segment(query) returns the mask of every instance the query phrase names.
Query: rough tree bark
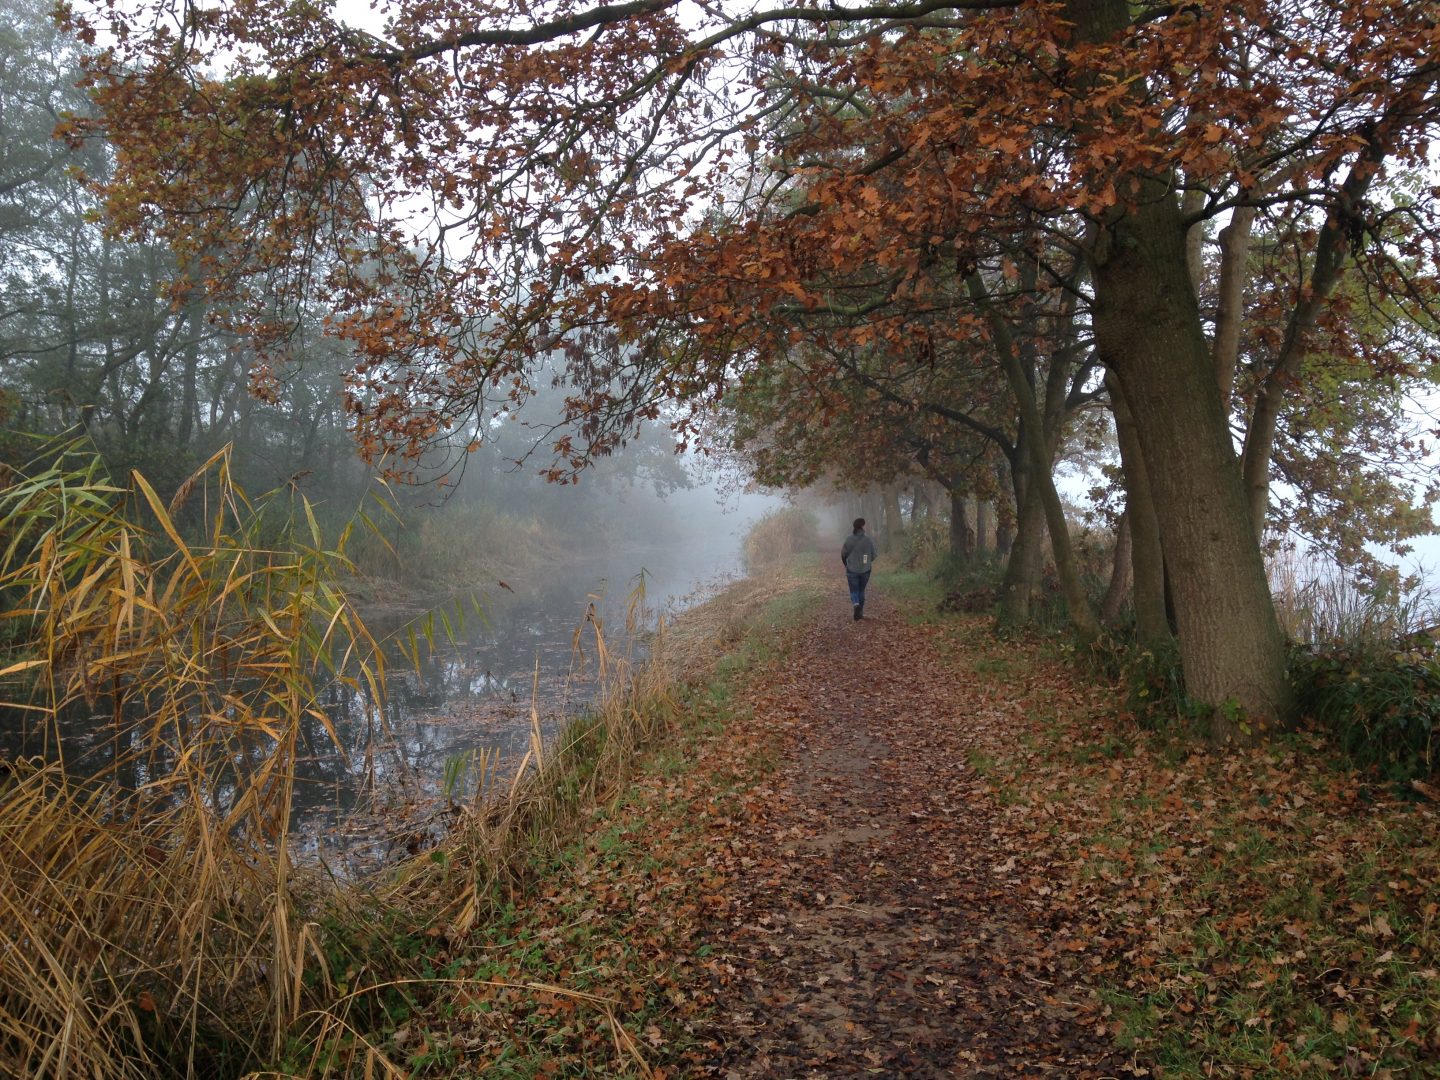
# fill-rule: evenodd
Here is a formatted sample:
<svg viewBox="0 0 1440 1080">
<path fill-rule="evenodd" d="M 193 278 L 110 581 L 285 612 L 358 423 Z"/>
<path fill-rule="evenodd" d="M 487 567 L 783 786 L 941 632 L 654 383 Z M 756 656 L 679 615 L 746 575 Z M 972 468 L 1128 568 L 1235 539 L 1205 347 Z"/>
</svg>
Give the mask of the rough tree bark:
<svg viewBox="0 0 1440 1080">
<path fill-rule="evenodd" d="M 1292 709 L 1282 636 L 1271 602 L 1260 547 L 1254 535 L 1227 424 L 1185 262 L 1181 218 L 1174 197 L 1147 180 L 1138 206 L 1106 227 L 1094 247 L 1095 333 L 1121 380 L 1150 482 L 1175 604 L 1187 694 L 1211 706 L 1233 703 L 1255 720 L 1287 719 Z M 1219 735 L 1232 736 L 1221 717 Z"/>
<path fill-rule="evenodd" d="M 1174 643 L 1166 608 L 1164 555 L 1149 479 L 1131 411 L 1126 403 L 1120 381 L 1113 371 L 1107 371 L 1106 383 L 1116 428 L 1126 492 L 1126 515 L 1129 532 L 1137 638 L 1142 648 L 1155 652 L 1167 649 Z"/>
<path fill-rule="evenodd" d="M 974 554 L 974 538 L 968 526 L 965 509 L 966 495 L 958 488 L 949 492 L 949 548 L 952 555 L 969 558 Z"/>
<path fill-rule="evenodd" d="M 1029 481 L 1030 465 L 1025 456 L 1019 454 L 1012 470 L 1012 478 L 1018 510 L 1015 530 L 1012 536 L 1001 585 L 999 622 L 1006 626 L 1017 626 L 1029 621 L 1032 598 L 1039 588 L 1043 563 L 1044 513 L 1038 495 Z"/>
<path fill-rule="evenodd" d="M 1114 553 L 1111 577 L 1100 607 L 1100 618 L 1105 625 L 1112 625 L 1117 622 L 1123 609 L 1125 600 L 1130 593 L 1133 579 L 1131 530 L 1128 510 L 1121 515 L 1116 528 Z"/>
<path fill-rule="evenodd" d="M 888 553 L 899 553 L 904 545 L 905 525 L 899 502 L 899 488 L 894 485 L 889 485 L 884 488 L 882 496 L 884 513 L 883 545 Z"/>
<path fill-rule="evenodd" d="M 1008 558 L 1013 544 L 1015 527 L 1020 507 L 1002 495 L 997 494 L 995 530 L 995 551 L 997 556 L 1002 559 Z M 1005 477 L 1004 473 L 1005 465 L 996 465 L 997 492 L 1003 492 Z"/>
<path fill-rule="evenodd" d="M 1133 186 L 1133 202 L 1098 224 L 1088 254 L 1095 291 L 1093 322 L 1097 346 L 1120 377 L 1149 477 L 1176 606 L 1180 651 L 1188 695 L 1205 704 L 1238 706 L 1253 722 L 1287 720 L 1293 710 L 1282 636 L 1271 601 L 1261 551 L 1250 526 L 1250 515 L 1186 259 L 1184 223 L 1170 177 L 1134 175 L 1116 178 Z M 1069 0 L 1065 8 L 1082 40 L 1098 40 L 1125 32 L 1131 20 L 1126 0 Z M 1226 739 L 1236 734 L 1229 709 L 1216 709 L 1216 735 Z"/>
</svg>

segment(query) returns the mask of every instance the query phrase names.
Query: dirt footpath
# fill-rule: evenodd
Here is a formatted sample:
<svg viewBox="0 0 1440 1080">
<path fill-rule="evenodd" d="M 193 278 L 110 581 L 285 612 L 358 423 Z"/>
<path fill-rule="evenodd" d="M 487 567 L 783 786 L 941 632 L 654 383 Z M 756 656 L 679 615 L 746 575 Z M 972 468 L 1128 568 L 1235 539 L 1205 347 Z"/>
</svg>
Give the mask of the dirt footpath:
<svg viewBox="0 0 1440 1080">
<path fill-rule="evenodd" d="M 769 808 L 734 851 L 740 893 L 728 926 L 714 941 L 721 1051 L 708 1074 L 725 1078 L 898 1077 L 1130 1077 L 1137 1072 L 1104 1034 L 1097 1003 L 1081 979 L 1084 929 L 1042 880 L 1044 866 L 1008 845 L 1000 808 L 974 767 L 994 740 L 1019 737 L 1020 705 L 995 698 L 993 683 L 974 672 L 986 659 L 953 649 L 939 628 L 908 623 L 880 592 L 872 593 L 866 620 L 856 623 L 839 587 L 775 678 L 752 694 L 755 722 L 783 731 L 785 756 L 767 794 Z"/>
</svg>

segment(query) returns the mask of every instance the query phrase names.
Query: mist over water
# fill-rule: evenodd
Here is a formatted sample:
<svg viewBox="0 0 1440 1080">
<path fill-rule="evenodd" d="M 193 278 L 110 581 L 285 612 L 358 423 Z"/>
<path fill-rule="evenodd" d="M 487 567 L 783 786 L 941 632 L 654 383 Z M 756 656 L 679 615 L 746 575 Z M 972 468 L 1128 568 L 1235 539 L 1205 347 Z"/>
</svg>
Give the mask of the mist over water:
<svg viewBox="0 0 1440 1080">
<path fill-rule="evenodd" d="M 492 780 L 514 768 L 530 743 L 534 712 L 547 739 L 586 707 L 596 689 L 596 630 L 613 656 L 642 660 L 655 618 L 677 614 L 743 573 L 742 540 L 755 519 L 782 502 L 777 496 L 744 492 L 726 478 L 699 479 L 696 462 L 676 455 L 657 437 L 600 462 L 573 484 L 546 483 L 535 468 L 517 468 L 501 444 L 476 456 L 446 498 L 432 488 L 394 489 L 395 517 L 379 517 L 384 544 L 360 544 L 354 589 L 369 627 L 387 646 L 389 679 L 383 703 L 338 680 L 322 689 L 319 704 L 334 727 L 335 739 L 320 722 L 305 721 L 305 751 L 297 765 L 292 831 L 297 848 L 334 860 L 385 858 L 417 837 L 442 830 L 448 802 L 475 796 L 482 754 L 498 755 Z M 124 787 L 138 791 L 168 768 L 166 754 L 142 745 L 140 730 L 119 732 L 109 703 L 101 700 L 68 708 L 56 721 L 68 770 L 80 776 L 101 776 L 125 759 Z M 0 726 L 0 757 L 53 756 L 61 750 L 45 728 L 15 711 Z M 329 535 L 351 514 L 350 492 L 304 481 Z M 431 611 L 444 611 L 453 631 L 418 635 L 419 669 L 403 655 L 413 627 Z M 625 630 L 632 599 L 643 600 L 639 633 L 632 641 Z"/>
<path fill-rule="evenodd" d="M 380 731 L 363 696 L 334 685 L 323 705 L 341 734 L 351 766 L 340 771 L 337 756 L 322 750 L 310 763 L 314 773 L 297 787 L 297 839 L 313 853 L 386 857 L 399 838 L 410 840 L 439 825 L 433 815 L 450 799 L 472 798 L 480 784 L 482 753 L 497 752 L 499 764 L 490 781 L 507 776 L 529 747 L 533 707 L 545 738 L 552 738 L 569 717 L 583 711 L 596 688 L 596 631 L 603 633 L 609 653 L 635 661 L 645 657 L 645 636 L 659 617 L 673 617 L 743 573 L 742 540 L 755 519 L 783 501 L 772 495 L 721 490 L 711 482 L 661 493 L 640 484 L 609 489 L 608 512 L 522 583 L 504 589 L 491 579 L 473 581 L 479 613 L 466 619 L 451 641 L 442 636 L 421 644 L 422 661 L 418 671 L 396 658 Z M 417 612 L 406 605 L 369 613 L 371 627 L 387 635 L 401 634 Z M 643 599 L 638 638 L 630 639 L 626 628 L 632 600 Z"/>
</svg>

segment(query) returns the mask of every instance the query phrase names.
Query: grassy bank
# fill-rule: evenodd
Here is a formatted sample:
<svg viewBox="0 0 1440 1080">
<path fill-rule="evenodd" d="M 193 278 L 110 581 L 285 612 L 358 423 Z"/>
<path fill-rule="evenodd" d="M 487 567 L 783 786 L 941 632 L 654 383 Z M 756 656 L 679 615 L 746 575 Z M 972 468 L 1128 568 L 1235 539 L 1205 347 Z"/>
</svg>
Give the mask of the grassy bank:
<svg viewBox="0 0 1440 1080">
<path fill-rule="evenodd" d="M 687 614 L 657 647 L 657 660 L 589 717 L 577 721 L 543 765 L 502 802 L 463 823 L 450 841 L 410 866 L 374 901 L 336 916 L 327 933 L 347 990 L 281 1064 L 281 1075 L 433 1075 L 651 1077 L 682 1074 L 708 1051 L 703 1041 L 714 955 L 703 928 L 725 910 L 726 878 L 736 869 L 716 843 L 746 818 L 748 799 L 771 765 L 772 749 L 760 738 L 738 739 L 730 723 L 743 708 L 736 690 L 783 656 L 791 632 L 818 596 L 804 579 L 785 573 L 741 583 Z"/>
<path fill-rule="evenodd" d="M 1021 702 L 1012 738 L 976 747 L 970 764 L 985 776 L 1016 848 L 1044 862 L 1048 873 L 1031 886 L 1071 896 L 1089 935 L 1065 946 L 1083 951 L 1107 999 L 1109 1032 L 1167 1077 L 1440 1076 L 1440 841 L 1434 797 L 1354 769 L 1331 738 L 1314 730 L 1285 736 L 1248 750 L 1217 752 L 1185 736 L 1140 727 L 1122 711 L 1122 689 L 1093 684 L 1032 640 L 996 641 L 983 618 L 934 614 L 939 594 L 922 576 L 877 574 L 876 588 L 891 588 L 912 618 L 941 622 L 947 632 L 940 644 L 957 678 L 993 684 L 997 698 Z"/>
</svg>

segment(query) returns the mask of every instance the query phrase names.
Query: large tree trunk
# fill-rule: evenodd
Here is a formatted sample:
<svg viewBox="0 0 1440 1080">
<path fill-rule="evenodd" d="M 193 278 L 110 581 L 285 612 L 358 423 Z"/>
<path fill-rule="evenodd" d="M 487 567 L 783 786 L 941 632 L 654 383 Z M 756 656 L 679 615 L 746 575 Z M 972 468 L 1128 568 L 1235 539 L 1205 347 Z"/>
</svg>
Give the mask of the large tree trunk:
<svg viewBox="0 0 1440 1080">
<path fill-rule="evenodd" d="M 1001 508 L 1001 512 L 997 514 L 995 530 L 995 544 L 994 551 L 999 559 L 1008 559 L 1013 549 L 1017 516 L 1014 510 L 1006 503 Z"/>
<path fill-rule="evenodd" d="M 974 540 L 966 519 L 965 507 L 966 497 L 963 491 L 956 489 L 949 492 L 949 541 L 951 555 L 968 558 L 974 554 Z"/>
<path fill-rule="evenodd" d="M 1180 215 L 1173 196 L 1148 181 L 1136 207 L 1104 229 L 1092 253 L 1096 297 L 1094 323 L 1097 344 L 1119 374 L 1151 486 L 1174 598 L 1187 693 L 1204 704 L 1237 704 L 1254 720 L 1287 718 L 1292 710 L 1283 640 L 1269 594 L 1262 555 L 1250 525 L 1250 516 L 1186 265 Z M 1232 735 L 1217 712 L 1220 736 Z"/>
<path fill-rule="evenodd" d="M 975 549 L 977 554 L 983 554 L 987 549 L 989 543 L 990 517 L 990 505 L 985 499 L 976 498 L 976 507 Z"/>
<path fill-rule="evenodd" d="M 1237 705 L 1255 723 L 1288 719 L 1293 709 L 1282 635 L 1271 602 L 1262 554 L 1251 528 L 1248 507 L 1187 264 L 1183 224 L 1170 176 L 1117 176 L 1116 180 L 1135 184 L 1134 202 L 1100 223 L 1088 252 L 1095 292 L 1093 323 L 1097 349 L 1114 364 L 1130 408 L 1150 482 L 1176 607 L 1180 651 L 1188 695 L 1206 705 Z M 1069 0 L 1065 7 L 1080 40 L 1099 41 L 1127 32 L 1131 18 L 1127 0 Z M 1227 710 L 1215 709 L 1216 735 L 1235 736 Z"/>
<path fill-rule="evenodd" d="M 905 526 L 899 502 L 899 488 L 890 484 L 883 489 L 884 525 L 884 549 L 891 554 L 898 553 L 904 548 Z"/>
<path fill-rule="evenodd" d="M 1039 589 L 1043 564 L 1044 513 L 1038 494 L 1029 482 L 1028 467 L 1023 468 L 1017 463 L 1015 481 L 1017 503 L 1019 509 L 1014 537 L 1010 545 L 1001 587 L 999 622 L 1006 627 L 1020 625 L 1029 621 L 1032 597 Z"/>
<path fill-rule="evenodd" d="M 1125 399 L 1123 387 L 1113 371 L 1107 371 L 1106 382 L 1112 408 L 1126 489 L 1126 517 L 1131 539 L 1130 544 L 1137 640 L 1142 647 L 1156 653 L 1167 649 L 1174 643 L 1166 606 L 1165 568 L 1159 523 L 1156 516 L 1149 478 L 1133 418 Z"/>
</svg>

